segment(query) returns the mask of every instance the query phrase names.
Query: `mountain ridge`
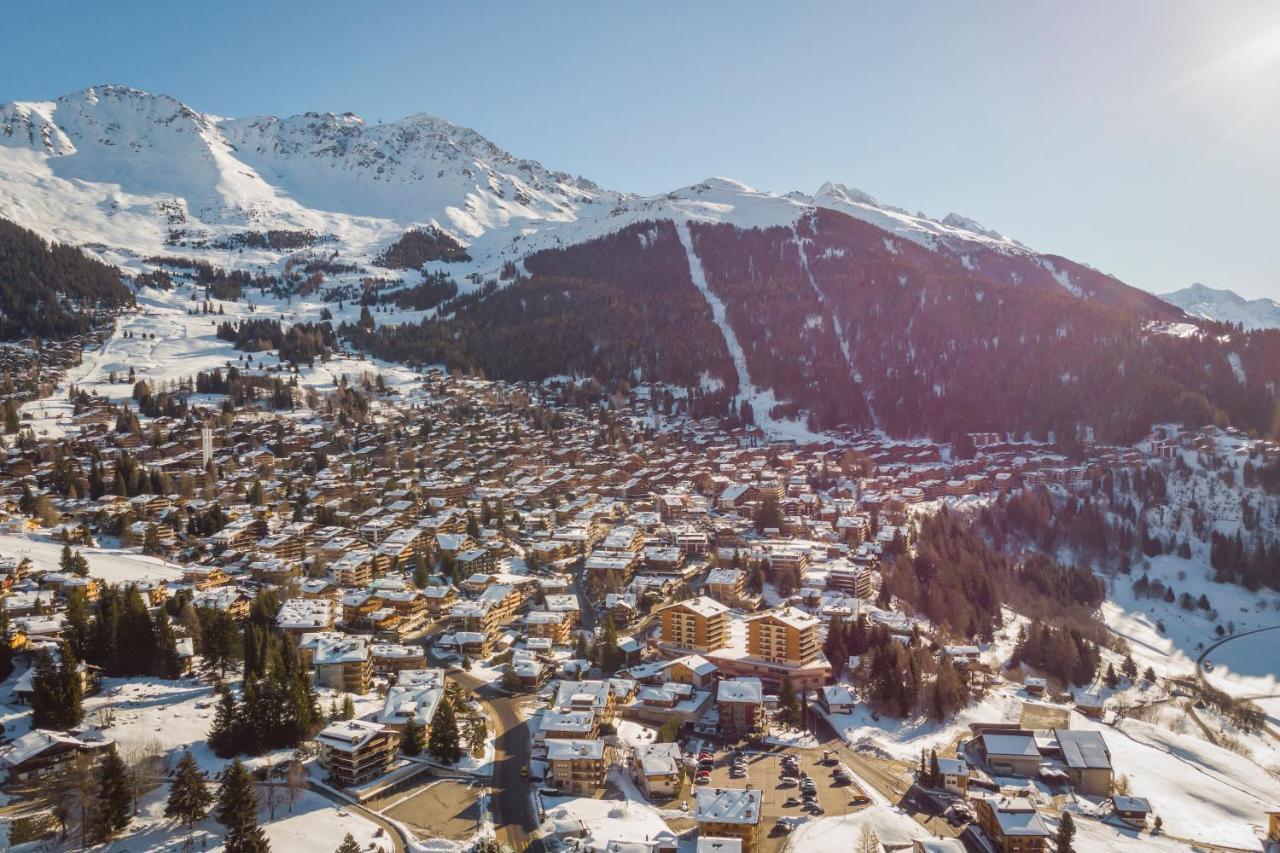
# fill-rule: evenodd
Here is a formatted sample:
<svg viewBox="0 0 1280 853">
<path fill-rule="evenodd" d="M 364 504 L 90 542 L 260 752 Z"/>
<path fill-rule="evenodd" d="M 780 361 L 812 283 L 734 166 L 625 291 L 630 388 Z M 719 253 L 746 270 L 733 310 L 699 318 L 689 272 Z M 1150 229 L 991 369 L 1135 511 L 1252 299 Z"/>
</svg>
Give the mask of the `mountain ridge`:
<svg viewBox="0 0 1280 853">
<path fill-rule="evenodd" d="M 1185 288 L 1160 295 L 1161 299 L 1181 309 L 1193 317 L 1214 321 L 1241 325 L 1245 330 L 1280 329 L 1280 302 L 1264 297 L 1249 299 L 1227 289 L 1213 288 L 1200 283 L 1195 283 Z"/>
<path fill-rule="evenodd" d="M 45 101 L 0 105 L 0 215 L 59 241 L 77 244 L 124 270 L 137 284 L 172 281 L 206 289 L 206 299 L 306 299 L 299 322 L 320 319 L 322 302 L 345 339 L 380 357 L 536 381 L 562 375 L 595 376 L 608 386 L 647 381 L 681 390 L 691 410 L 771 424 L 800 423 L 812 434 L 835 427 L 879 428 L 898 435 L 953 435 L 966 430 L 1071 435 L 1096 427 L 1103 436 L 1133 438 L 1155 421 L 1236 422 L 1261 430 L 1275 396 L 1271 342 L 1200 337 L 1182 310 L 1083 263 L 1041 252 L 955 213 L 938 220 L 912 214 L 842 184 L 825 183 L 814 193 L 770 193 L 721 176 L 648 197 L 606 188 L 516 157 L 479 134 L 424 113 L 373 126 L 350 112 L 235 119 L 200 113 L 176 99 L 106 85 Z M 390 303 L 411 307 L 386 317 Z"/>
</svg>

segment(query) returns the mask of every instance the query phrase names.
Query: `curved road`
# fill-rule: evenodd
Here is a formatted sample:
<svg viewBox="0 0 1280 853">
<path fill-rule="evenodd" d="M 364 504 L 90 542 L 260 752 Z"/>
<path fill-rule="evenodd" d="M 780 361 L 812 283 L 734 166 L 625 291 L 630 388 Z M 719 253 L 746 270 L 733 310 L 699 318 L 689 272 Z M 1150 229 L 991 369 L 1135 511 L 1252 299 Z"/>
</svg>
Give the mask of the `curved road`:
<svg viewBox="0 0 1280 853">
<path fill-rule="evenodd" d="M 1206 647 L 1196 660 L 1197 675 L 1203 681 L 1207 681 L 1204 677 L 1203 663 L 1211 652 L 1230 641 L 1255 634 L 1271 631 L 1280 630 L 1280 625 L 1260 628 L 1234 634 L 1223 638 Z M 1270 698 L 1268 697 L 1256 697 L 1260 698 Z"/>
<path fill-rule="evenodd" d="M 530 850 L 540 846 L 533 836 L 539 824 L 530 796 L 531 788 L 522 771 L 530 760 L 531 748 L 529 729 L 519 712 L 519 705 L 527 696 L 509 696 L 464 671 L 451 673 L 450 678 L 481 700 L 494 727 L 495 753 L 491 783 L 492 788 L 491 805 L 497 842 L 507 844 L 515 851 Z"/>
</svg>

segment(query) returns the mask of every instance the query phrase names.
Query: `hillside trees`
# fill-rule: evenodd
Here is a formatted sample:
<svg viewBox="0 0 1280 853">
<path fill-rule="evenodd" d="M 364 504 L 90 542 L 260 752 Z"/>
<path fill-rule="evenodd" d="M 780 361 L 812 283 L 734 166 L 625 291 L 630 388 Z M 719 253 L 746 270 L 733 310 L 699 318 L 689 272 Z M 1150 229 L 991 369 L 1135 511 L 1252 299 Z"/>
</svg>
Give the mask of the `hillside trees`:
<svg viewBox="0 0 1280 853">
<path fill-rule="evenodd" d="M 94 259 L 72 246 L 47 242 L 36 234 L 7 220 L 0 219 L 0 341 L 30 335 L 55 338 L 81 334 L 89 330 L 91 323 L 90 311 L 100 308 L 110 310 L 132 305 L 135 299 L 115 268 Z"/>
</svg>

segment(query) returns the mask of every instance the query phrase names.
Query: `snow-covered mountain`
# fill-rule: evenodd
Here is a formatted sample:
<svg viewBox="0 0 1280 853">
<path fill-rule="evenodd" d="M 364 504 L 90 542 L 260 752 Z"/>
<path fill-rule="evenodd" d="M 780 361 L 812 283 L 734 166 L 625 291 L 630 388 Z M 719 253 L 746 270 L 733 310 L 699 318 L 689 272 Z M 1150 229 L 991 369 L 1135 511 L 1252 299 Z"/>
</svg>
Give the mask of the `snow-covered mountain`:
<svg viewBox="0 0 1280 853">
<path fill-rule="evenodd" d="M 350 113 L 228 119 L 201 113 L 172 98 L 108 84 L 45 102 L 16 102 L 0 106 L 0 215 L 69 243 L 105 245 L 147 254 L 179 239 L 194 241 L 253 228 L 301 229 L 334 236 L 346 250 L 372 250 L 413 224 L 433 224 L 466 243 L 491 229 L 574 219 L 585 206 L 609 207 L 626 196 L 511 155 L 473 131 L 422 113 L 375 126 Z"/>
<path fill-rule="evenodd" d="M 955 213 L 939 220 L 901 210 L 845 185 L 827 183 L 812 194 L 762 192 L 722 177 L 647 198 L 601 188 L 591 182 L 512 155 L 474 131 L 422 113 L 374 126 L 352 113 L 233 119 L 202 113 L 173 98 L 116 85 L 91 87 L 47 102 L 16 102 L 0 106 L 0 215 L 58 240 L 117 252 L 112 259 L 205 248 L 249 229 L 307 230 L 324 237 L 353 261 L 370 260 L 412 225 L 434 225 L 467 247 L 475 263 L 455 272 L 487 275 L 536 251 L 581 243 L 647 220 L 730 224 L 740 228 L 795 227 L 818 208 L 839 212 L 927 248 L 965 255 L 966 264 L 981 265 L 983 254 L 1035 257 L 1030 248 Z M 1037 262 L 1071 293 L 1089 295 L 1078 274 L 1051 260 Z M 222 266 L 267 265 L 274 259 L 250 252 L 219 261 Z"/>
<path fill-rule="evenodd" d="M 1270 329 L 1280 329 L 1280 303 L 1269 298 L 1247 299 L 1230 290 L 1213 288 L 1197 283 L 1186 288 L 1161 295 L 1163 300 L 1181 309 L 1193 317 L 1242 325 L 1245 330 Z"/>
<path fill-rule="evenodd" d="M 825 183 L 814 192 L 774 193 L 718 177 L 650 197 L 607 188 L 514 156 L 473 131 L 424 114 L 375 125 L 349 113 L 229 118 L 203 113 L 172 98 L 120 86 L 99 86 L 48 101 L 0 104 L 0 217 L 59 241 L 78 245 L 143 282 L 175 280 L 189 286 L 195 269 L 249 272 L 256 286 L 246 298 L 306 299 L 296 322 L 331 314 L 349 342 L 385 359 L 472 369 L 494 377 L 538 380 L 561 374 L 660 384 L 702 398 L 695 408 L 708 413 L 755 411 L 760 421 L 883 428 L 898 435 L 1003 429 L 1038 434 L 1085 426 L 1130 439 L 1155 419 L 1207 421 L 1214 412 L 1173 412 L 1171 401 L 1213 399 L 1214 388 L 1250 382 L 1271 389 L 1265 341 L 1215 355 L 1210 377 L 1179 374 L 1175 338 L 1150 331 L 1188 319 L 1181 310 L 1083 263 L 1043 253 L 957 213 L 937 219 L 905 211 L 842 184 Z M 352 329 L 352 306 L 378 305 L 375 324 Z"/>
</svg>

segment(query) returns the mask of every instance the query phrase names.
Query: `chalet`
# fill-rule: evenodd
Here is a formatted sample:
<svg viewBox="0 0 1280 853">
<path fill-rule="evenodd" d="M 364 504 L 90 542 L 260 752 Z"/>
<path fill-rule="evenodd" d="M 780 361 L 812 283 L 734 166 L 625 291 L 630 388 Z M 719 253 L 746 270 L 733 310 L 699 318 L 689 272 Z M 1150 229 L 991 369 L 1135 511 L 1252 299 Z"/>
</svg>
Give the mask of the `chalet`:
<svg viewBox="0 0 1280 853">
<path fill-rule="evenodd" d="M 82 731 L 62 732 L 35 729 L 17 738 L 0 750 L 0 765 L 7 773 L 7 782 L 12 783 L 25 783 L 63 772 L 78 755 L 88 755 L 96 762 L 114 743 L 95 730 L 87 729 Z"/>
<path fill-rule="evenodd" d="M 641 790 L 649 800 L 662 799 L 669 799 L 679 795 L 682 783 L 683 756 L 677 744 L 671 743 L 656 743 L 633 747 L 633 764 L 635 779 Z"/>
<path fill-rule="evenodd" d="M 1125 823 L 1140 829 L 1145 829 L 1147 822 L 1152 811 L 1149 801 L 1144 798 L 1115 795 L 1111 799 L 1113 814 Z"/>
<path fill-rule="evenodd" d="M 603 788 L 608 764 L 606 760 L 606 746 L 602 740 L 572 739 L 555 739 L 547 741 L 548 780 L 560 790 L 580 795 L 592 796 Z"/>
<path fill-rule="evenodd" d="M 339 786 L 348 787 L 361 785 L 383 774 L 388 770 L 398 748 L 399 738 L 394 730 L 378 723 L 362 720 L 351 720 L 331 723 L 316 736 L 319 764 Z"/>
<path fill-rule="evenodd" d="M 1049 850 L 1051 834 L 1045 821 L 1030 801 L 1022 798 L 1014 799 L 979 798 L 974 801 L 978 825 L 998 853 L 1037 853 Z"/>
<path fill-rule="evenodd" d="M 968 796 L 969 768 L 967 762 L 961 758 L 947 758 L 939 757 L 937 761 L 938 771 L 941 776 L 941 785 L 943 790 L 961 797 Z"/>
<path fill-rule="evenodd" d="M 857 702 L 854 692 L 850 686 L 842 683 L 831 685 L 824 685 L 820 690 L 819 699 L 823 708 L 830 714 L 845 714 L 852 713 L 856 707 Z"/>
</svg>

